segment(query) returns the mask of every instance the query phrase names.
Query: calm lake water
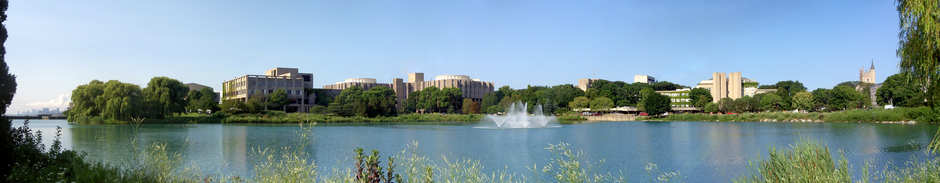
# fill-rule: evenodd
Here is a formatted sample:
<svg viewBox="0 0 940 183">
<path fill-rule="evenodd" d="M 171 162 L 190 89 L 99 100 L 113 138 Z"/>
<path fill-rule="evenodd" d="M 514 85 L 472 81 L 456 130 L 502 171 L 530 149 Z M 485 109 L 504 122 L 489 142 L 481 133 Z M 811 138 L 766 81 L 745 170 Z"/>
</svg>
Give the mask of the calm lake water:
<svg viewBox="0 0 940 183">
<path fill-rule="evenodd" d="M 744 173 L 748 159 L 760 154 L 765 157 L 769 146 L 785 147 L 799 140 L 800 136 L 824 140 L 835 153 L 838 148 L 843 150 L 854 172 L 859 175 L 865 161 L 871 160 L 882 168 L 889 160 L 901 164 L 914 157 L 925 158 L 923 150 L 940 126 L 924 124 L 911 125 L 893 124 L 715 122 L 606 122 L 575 124 L 550 124 L 561 127 L 538 129 L 480 129 L 496 125 L 476 122 L 446 122 L 424 123 L 379 123 L 319 124 L 312 128 L 316 138 L 306 150 L 320 167 L 322 173 L 333 167 L 350 168 L 354 165 L 345 159 L 352 158 L 356 147 L 379 150 L 382 157 L 396 155 L 412 142 L 419 142 L 419 154 L 429 157 L 436 162 L 442 162 L 441 156 L 479 160 L 485 166 L 484 173 L 507 168 L 510 172 L 531 176 L 532 172 L 525 167 L 538 164 L 540 170 L 554 156 L 545 149 L 549 144 L 570 143 L 573 148 L 584 152 L 583 160 L 594 162 L 605 158 L 605 163 L 598 165 L 599 172 L 625 173 L 631 181 L 649 180 L 644 167 L 653 162 L 662 172 L 679 171 L 686 182 L 725 182 Z M 187 161 L 194 161 L 207 175 L 219 172 L 251 176 L 253 148 L 279 148 L 293 146 L 294 131 L 299 129 L 298 124 L 199 124 L 141 125 L 138 132 L 134 133 L 134 125 L 88 125 L 70 124 L 63 120 L 30 120 L 32 130 L 42 130 L 45 144 L 50 144 L 57 125 L 64 129 L 62 140 L 65 148 L 87 152 L 92 159 L 108 162 L 119 162 L 132 152 L 131 140 L 136 136 L 143 145 L 158 142 L 168 143 L 171 150 L 181 152 Z M 14 120 L 14 126 L 22 126 L 23 120 Z M 224 160 L 227 166 L 220 166 Z"/>
</svg>

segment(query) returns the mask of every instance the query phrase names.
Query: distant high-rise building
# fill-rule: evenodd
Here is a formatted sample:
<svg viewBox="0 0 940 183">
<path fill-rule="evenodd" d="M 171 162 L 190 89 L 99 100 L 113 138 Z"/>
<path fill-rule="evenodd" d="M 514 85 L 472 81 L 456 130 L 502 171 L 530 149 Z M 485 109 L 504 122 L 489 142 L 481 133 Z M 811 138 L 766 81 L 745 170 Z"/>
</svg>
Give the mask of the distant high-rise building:
<svg viewBox="0 0 940 183">
<path fill-rule="evenodd" d="M 646 83 L 651 85 L 656 83 L 657 82 L 655 78 L 655 77 L 650 76 L 646 75 L 635 75 L 634 78 L 634 83 Z"/>
</svg>

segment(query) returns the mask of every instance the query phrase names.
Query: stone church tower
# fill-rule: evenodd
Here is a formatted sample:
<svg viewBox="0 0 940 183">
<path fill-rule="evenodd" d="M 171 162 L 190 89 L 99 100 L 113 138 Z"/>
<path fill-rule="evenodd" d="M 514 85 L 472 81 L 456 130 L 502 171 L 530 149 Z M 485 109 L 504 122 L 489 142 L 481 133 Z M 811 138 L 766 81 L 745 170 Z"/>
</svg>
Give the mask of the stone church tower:
<svg viewBox="0 0 940 183">
<path fill-rule="evenodd" d="M 874 84 L 876 83 L 875 70 L 874 65 L 872 60 L 872 64 L 870 68 L 867 72 L 860 68 L 860 76 L 859 81 L 862 82 Z"/>
</svg>

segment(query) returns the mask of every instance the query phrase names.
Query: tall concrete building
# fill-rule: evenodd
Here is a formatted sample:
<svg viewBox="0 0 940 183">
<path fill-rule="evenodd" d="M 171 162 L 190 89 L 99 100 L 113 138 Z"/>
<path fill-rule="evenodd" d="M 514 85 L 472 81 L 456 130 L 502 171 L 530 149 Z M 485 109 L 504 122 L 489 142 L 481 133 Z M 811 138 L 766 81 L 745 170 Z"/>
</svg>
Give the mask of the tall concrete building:
<svg viewBox="0 0 940 183">
<path fill-rule="evenodd" d="M 646 75 L 635 75 L 634 78 L 634 83 L 646 83 L 651 85 L 656 83 L 657 82 L 655 78 L 655 77 L 650 76 Z"/>
<path fill-rule="evenodd" d="M 592 83 L 600 79 L 579 79 L 578 86 L 578 88 L 584 91 L 586 91 L 586 89 L 591 88 L 592 85 Z"/>
<path fill-rule="evenodd" d="M 434 80 L 428 81 L 424 81 L 424 73 L 409 73 L 407 83 L 401 78 L 396 78 L 392 79 L 392 83 L 377 83 L 375 79 L 369 78 L 355 78 L 347 79 L 343 82 L 339 82 L 335 84 L 323 86 L 323 89 L 331 89 L 334 95 L 338 95 L 343 90 L 352 86 L 357 86 L 361 87 L 365 90 L 380 86 L 384 86 L 394 90 L 398 101 L 398 107 L 400 107 L 404 100 L 413 92 L 422 90 L 428 87 L 435 87 L 439 88 L 450 87 L 455 87 L 460 89 L 462 93 L 462 98 L 469 98 L 474 101 L 478 102 L 482 102 L 483 95 L 490 92 L 494 92 L 494 84 L 491 82 L 484 82 L 477 79 L 472 79 L 468 76 L 462 75 L 444 75 L 436 76 Z"/>
<path fill-rule="evenodd" d="M 714 103 L 723 98 L 737 99 L 746 95 L 751 96 L 762 93 L 773 92 L 777 89 L 757 89 L 757 84 L 756 80 L 746 78 L 742 77 L 741 72 L 725 73 L 719 73 L 717 72 L 712 74 L 712 79 L 704 80 L 696 85 L 694 88 L 704 88 L 710 90 Z"/>
<path fill-rule="evenodd" d="M 279 67 L 265 71 L 265 75 L 245 75 L 223 82 L 223 90 L 221 96 L 224 100 L 237 100 L 246 101 L 256 93 L 267 95 L 278 89 L 281 89 L 287 92 L 290 103 L 287 107 L 288 111 L 306 112 L 312 105 L 313 100 L 309 100 L 314 97 L 304 91 L 313 88 L 313 75 L 309 73 L 299 73 L 298 68 L 284 68 Z"/>
</svg>

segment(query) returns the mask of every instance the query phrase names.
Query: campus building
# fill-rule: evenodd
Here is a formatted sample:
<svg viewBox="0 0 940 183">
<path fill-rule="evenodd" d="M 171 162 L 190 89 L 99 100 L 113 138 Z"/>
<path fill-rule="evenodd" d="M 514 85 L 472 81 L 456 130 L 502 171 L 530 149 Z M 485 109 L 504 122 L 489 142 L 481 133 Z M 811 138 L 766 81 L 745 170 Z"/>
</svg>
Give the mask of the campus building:
<svg viewBox="0 0 940 183">
<path fill-rule="evenodd" d="M 655 78 L 651 76 L 645 75 L 635 75 L 634 78 L 634 83 L 646 83 L 651 85 L 656 83 L 657 82 Z"/>
<path fill-rule="evenodd" d="M 872 62 L 871 66 L 867 72 L 860 68 L 859 81 L 861 83 L 870 83 L 869 87 L 865 88 L 860 83 L 856 88 L 857 91 L 862 91 L 868 89 L 870 94 L 870 98 L 873 106 L 877 106 L 877 100 L 876 93 L 877 89 L 881 87 L 882 83 L 877 83 L 873 61 Z"/>
<path fill-rule="evenodd" d="M 600 79 L 579 79 L 578 84 L 578 88 L 582 90 L 583 91 L 585 91 L 592 86 L 593 82 L 594 82 Z"/>
<path fill-rule="evenodd" d="M 284 68 L 279 67 L 265 71 L 265 75 L 245 75 L 223 82 L 223 89 L 221 97 L 225 100 L 239 100 L 247 102 L 247 100 L 255 94 L 267 95 L 273 93 L 276 89 L 281 89 L 287 92 L 290 103 L 287 107 L 288 111 L 306 112 L 311 107 L 314 100 L 309 100 L 314 96 L 306 94 L 305 89 L 313 89 L 313 74 L 309 73 L 299 73 L 298 68 Z"/>
<path fill-rule="evenodd" d="M 485 93 L 494 92 L 495 85 L 491 82 L 484 82 L 477 79 L 472 79 L 468 76 L 462 75 L 444 75 L 436 76 L 434 80 L 424 81 L 424 73 L 409 73 L 407 83 L 401 78 L 396 78 L 392 79 L 392 83 L 378 83 L 374 78 L 353 78 L 347 79 L 343 82 L 338 82 L 335 84 L 323 86 L 323 89 L 329 89 L 335 96 L 340 94 L 341 91 L 352 86 L 358 86 L 365 90 L 380 86 L 384 86 L 394 90 L 398 101 L 398 105 L 399 109 L 404 100 L 413 92 L 422 90 L 428 87 L 435 87 L 439 88 L 450 87 L 459 88 L 463 94 L 461 98 L 467 98 L 480 103 Z"/>
<path fill-rule="evenodd" d="M 716 102 L 723 98 L 737 99 L 746 96 L 753 96 L 762 93 L 775 92 L 777 89 L 757 89 L 758 84 L 756 80 L 746 78 L 742 77 L 741 72 L 725 73 L 719 73 L 717 72 L 712 74 L 712 79 L 704 80 L 696 85 L 694 88 L 704 88 L 709 90 L 713 100 L 712 102 Z"/>
<path fill-rule="evenodd" d="M 657 93 L 670 97 L 670 104 L 672 108 L 683 108 L 694 107 L 691 101 L 691 89 L 687 88 L 682 88 L 684 89 L 677 89 L 673 91 L 655 91 L 655 93 Z"/>
</svg>

